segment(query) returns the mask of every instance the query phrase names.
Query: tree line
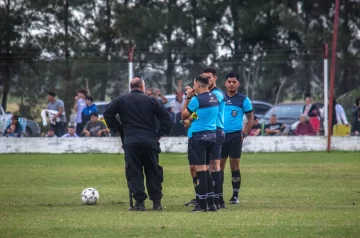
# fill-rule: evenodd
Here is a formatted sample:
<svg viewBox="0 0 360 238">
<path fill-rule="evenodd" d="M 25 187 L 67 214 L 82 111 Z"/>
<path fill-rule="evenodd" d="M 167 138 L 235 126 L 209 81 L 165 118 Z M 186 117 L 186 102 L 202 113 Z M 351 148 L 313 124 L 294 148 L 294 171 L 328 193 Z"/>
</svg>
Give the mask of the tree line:
<svg viewBox="0 0 360 238">
<path fill-rule="evenodd" d="M 20 98 L 23 111 L 29 113 L 40 101 L 44 101 L 48 89 L 56 91 L 65 102 L 66 108 L 69 114 L 76 89 L 87 85 L 96 100 L 103 100 L 127 91 L 128 69 L 128 48 L 135 47 L 133 60 L 135 73 L 144 76 L 148 86 L 156 87 L 169 94 L 175 91 L 177 80 L 181 79 L 187 83 L 206 66 L 212 66 L 217 69 L 221 86 L 228 71 L 236 71 L 240 76 L 242 90 L 254 99 L 263 100 L 273 103 L 278 95 L 280 101 L 287 99 L 293 100 L 302 99 L 304 94 L 312 94 L 319 98 L 323 95 L 323 47 L 327 42 L 331 47 L 334 12 L 334 1 L 325 0 L 135 0 L 0 0 L 0 85 L 2 89 L 2 104 L 5 109 L 9 94 Z M 340 95 L 349 92 L 360 83 L 360 0 L 341 0 L 337 55 L 336 94 Z"/>
</svg>

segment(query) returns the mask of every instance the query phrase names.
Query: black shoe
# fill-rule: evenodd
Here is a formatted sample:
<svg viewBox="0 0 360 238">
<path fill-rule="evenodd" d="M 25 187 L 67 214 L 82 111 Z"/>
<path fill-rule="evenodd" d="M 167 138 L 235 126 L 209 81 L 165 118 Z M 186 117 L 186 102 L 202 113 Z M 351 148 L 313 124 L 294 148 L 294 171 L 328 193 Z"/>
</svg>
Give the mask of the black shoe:
<svg viewBox="0 0 360 238">
<path fill-rule="evenodd" d="M 196 207 L 195 205 L 195 208 L 189 212 L 207 212 L 207 209 L 205 209 L 201 208 L 198 204 Z"/>
<path fill-rule="evenodd" d="M 192 199 L 191 201 L 184 204 L 186 206 L 197 206 L 197 200 L 196 199 Z"/>
<path fill-rule="evenodd" d="M 153 203 L 153 210 L 159 211 L 163 210 L 163 208 L 161 204 L 161 200 L 154 200 Z"/>
<path fill-rule="evenodd" d="M 220 203 L 219 208 L 220 209 L 225 209 L 226 207 L 225 203 Z"/>
<path fill-rule="evenodd" d="M 145 205 L 144 201 L 140 202 L 136 201 L 136 203 L 134 207 L 130 207 L 129 210 L 132 211 L 145 211 L 146 209 L 145 210 Z"/>
<path fill-rule="evenodd" d="M 210 212 L 217 212 L 217 208 L 215 204 L 214 204 L 210 206 L 209 205 L 208 210 Z"/>
<path fill-rule="evenodd" d="M 230 204 L 239 204 L 239 199 L 237 197 L 233 197 L 229 200 L 230 202 Z"/>
</svg>

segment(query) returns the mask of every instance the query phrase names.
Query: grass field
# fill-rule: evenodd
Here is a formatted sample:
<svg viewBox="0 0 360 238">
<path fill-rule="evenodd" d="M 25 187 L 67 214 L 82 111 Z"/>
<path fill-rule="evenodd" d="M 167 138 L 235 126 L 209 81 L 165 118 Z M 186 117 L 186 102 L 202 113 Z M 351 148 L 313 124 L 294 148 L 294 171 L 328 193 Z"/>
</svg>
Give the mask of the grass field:
<svg viewBox="0 0 360 238">
<path fill-rule="evenodd" d="M 0 237 L 241 237 L 360 237 L 360 153 L 337 153 L 316 153 L 246 154 L 242 160 L 242 172 L 241 205 L 229 205 L 226 210 L 222 210 L 217 213 L 188 213 L 190 208 L 181 205 L 193 197 L 192 183 L 188 170 L 186 154 L 161 154 L 161 160 L 165 175 L 163 204 L 167 209 L 162 212 L 147 211 L 143 212 L 129 212 L 127 190 L 123 168 L 123 156 L 116 155 L 0 155 Z M 99 204 L 95 206 L 82 205 L 80 194 L 85 187 L 96 187 L 100 194 Z M 227 170 L 225 195 L 227 200 L 231 197 L 230 174 Z M 150 208 L 151 202 L 147 200 L 147 207 Z"/>
</svg>

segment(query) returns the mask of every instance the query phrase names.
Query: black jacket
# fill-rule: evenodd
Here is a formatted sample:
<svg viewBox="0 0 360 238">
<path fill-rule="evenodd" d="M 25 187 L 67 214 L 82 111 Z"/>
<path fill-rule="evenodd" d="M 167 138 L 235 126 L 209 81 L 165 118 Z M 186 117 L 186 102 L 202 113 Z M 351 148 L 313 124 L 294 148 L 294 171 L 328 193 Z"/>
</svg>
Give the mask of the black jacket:
<svg viewBox="0 0 360 238">
<path fill-rule="evenodd" d="M 118 132 L 123 135 L 123 143 L 126 144 L 137 142 L 158 142 L 161 136 L 169 135 L 172 124 L 170 117 L 170 115 L 166 109 L 159 101 L 152 97 L 147 96 L 141 90 L 134 90 L 129 93 L 115 98 L 106 108 L 103 115 L 109 129 L 114 132 Z M 155 117 L 160 121 L 160 127 L 158 131 L 156 131 L 156 122 Z M 119 122 L 116 118 L 117 113 L 120 117 L 121 127 Z"/>
<path fill-rule="evenodd" d="M 318 107 L 314 104 L 312 104 L 310 108 L 310 110 L 309 110 L 307 115 L 310 117 L 316 117 L 320 115 Z M 304 105 L 303 110 L 303 114 L 305 111 L 306 105 Z"/>
</svg>

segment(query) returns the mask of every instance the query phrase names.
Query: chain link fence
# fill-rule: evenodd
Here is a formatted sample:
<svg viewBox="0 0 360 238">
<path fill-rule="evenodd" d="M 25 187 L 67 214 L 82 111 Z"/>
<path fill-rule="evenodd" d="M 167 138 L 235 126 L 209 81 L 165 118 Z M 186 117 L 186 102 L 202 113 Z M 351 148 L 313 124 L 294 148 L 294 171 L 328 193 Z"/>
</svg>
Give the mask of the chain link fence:
<svg viewBox="0 0 360 238">
<path fill-rule="evenodd" d="M 74 121 L 70 117 L 74 103 L 74 97 L 78 88 L 87 88 L 95 101 L 102 101 L 109 102 L 118 95 L 128 93 L 128 63 L 123 61 L 105 61 L 96 57 L 92 59 L 72 61 L 69 65 L 59 59 L 51 62 L 22 63 L 18 64 L 0 64 L 0 91 L 3 99 L 8 92 L 7 110 L 20 115 L 40 122 L 40 112 L 47 104 L 46 96 L 48 91 L 54 91 L 65 103 L 68 121 Z M 323 102 L 324 89 L 323 70 L 323 61 L 320 56 L 315 60 L 289 62 L 276 59 L 272 61 L 237 62 L 223 60 L 210 64 L 217 72 L 217 85 L 224 90 L 225 77 L 228 72 L 235 72 L 239 74 L 241 85 L 239 91 L 249 96 L 250 100 L 257 100 L 272 104 L 283 102 L 303 102 L 304 94 L 311 93 L 317 102 Z M 165 105 L 171 114 L 174 125 L 171 132 L 171 136 L 186 136 L 187 132 L 180 122 L 180 114 L 172 112 L 171 102 L 175 97 L 178 81 L 182 80 L 183 86 L 192 85 L 192 78 L 201 73 L 202 67 L 209 66 L 203 63 L 183 64 L 162 64 L 138 63 L 134 62 L 134 75 L 141 75 L 145 80 L 147 88 L 159 89 L 161 94 L 165 95 L 168 101 Z M 335 91 L 338 100 L 343 106 L 348 117 L 348 121 L 353 121 L 351 110 L 356 97 L 360 96 L 360 90 L 356 90 L 360 81 L 360 67 L 349 69 L 340 61 L 337 68 Z M 352 65 L 360 65 L 360 61 L 355 60 Z M 352 82 L 352 86 L 349 90 L 348 82 Z M 264 109 L 261 114 L 265 113 Z"/>
</svg>

